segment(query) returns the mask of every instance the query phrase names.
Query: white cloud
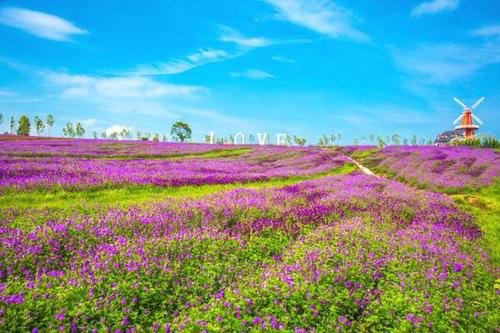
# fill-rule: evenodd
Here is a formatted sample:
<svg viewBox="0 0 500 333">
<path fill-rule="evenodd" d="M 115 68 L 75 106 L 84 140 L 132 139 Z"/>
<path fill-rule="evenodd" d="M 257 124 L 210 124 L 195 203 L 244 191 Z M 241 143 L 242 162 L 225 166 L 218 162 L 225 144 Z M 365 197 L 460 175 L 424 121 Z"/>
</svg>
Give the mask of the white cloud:
<svg viewBox="0 0 500 333">
<path fill-rule="evenodd" d="M 292 59 L 279 56 L 274 56 L 270 58 L 273 60 L 278 62 L 293 63 L 291 64 L 296 63 L 296 61 Z"/>
<path fill-rule="evenodd" d="M 207 89 L 197 86 L 179 85 L 163 83 L 144 77 L 129 76 L 127 77 L 101 77 L 82 75 L 74 75 L 58 72 L 48 71 L 44 71 L 40 73 L 48 83 L 53 85 L 60 90 L 61 96 L 67 98 L 96 98 L 100 99 L 135 98 L 152 98 L 168 96 L 189 96 Z"/>
<path fill-rule="evenodd" d="M 435 44 L 431 45 L 422 45 L 411 51 L 393 50 L 393 57 L 398 67 L 409 75 L 412 79 L 424 84 L 447 84 L 470 76 L 480 69 L 488 65 L 500 62 L 500 45 L 488 44 L 473 47 L 459 44 Z"/>
<path fill-rule="evenodd" d="M 266 38 L 260 37 L 246 37 L 236 30 L 230 27 L 226 26 L 221 26 L 221 31 L 220 40 L 224 42 L 234 43 L 244 47 L 255 48 L 269 46 L 277 42 Z"/>
<path fill-rule="evenodd" d="M 81 124 L 85 126 L 86 127 L 91 127 L 96 124 L 97 120 L 92 118 L 88 118 L 90 119 L 86 119 L 82 121 L 81 120 Z"/>
<path fill-rule="evenodd" d="M 224 42 L 232 43 L 236 44 L 241 47 L 246 48 L 252 48 L 267 47 L 273 45 L 284 44 L 307 43 L 310 41 L 305 39 L 285 40 L 280 40 L 270 39 L 262 37 L 249 37 L 245 36 L 238 31 L 230 27 L 226 26 L 220 26 L 221 34 L 219 39 Z"/>
<path fill-rule="evenodd" d="M 343 37 L 358 41 L 365 42 L 370 40 L 369 36 L 365 33 L 353 27 L 353 16 L 345 9 L 328 0 L 263 0 L 275 8 L 278 13 L 276 19 L 285 20 L 333 38 L 338 38 Z"/>
<path fill-rule="evenodd" d="M 35 11 L 12 7 L 8 7 L 6 8 L 0 8 L 0 23 L 6 25 L 20 29 L 39 37 L 57 41 L 70 41 L 73 35 L 80 35 L 89 33 L 86 30 L 79 28 L 72 23 L 57 16 Z"/>
<path fill-rule="evenodd" d="M 17 94 L 14 93 L 9 90 L 4 89 L 0 89 L 0 96 L 5 97 L 13 97 L 17 95 Z"/>
<path fill-rule="evenodd" d="M 476 36 L 487 37 L 493 36 L 498 37 L 500 37 L 500 25 L 493 25 L 489 26 L 486 26 L 472 31 L 472 35 Z"/>
<path fill-rule="evenodd" d="M 134 69 L 124 73 L 127 75 L 146 76 L 159 75 L 170 75 L 179 74 L 207 64 L 221 62 L 241 56 L 254 48 L 265 47 L 277 44 L 306 43 L 310 41 L 301 39 L 295 40 L 276 40 L 260 37 L 246 37 L 236 30 L 227 26 L 220 26 L 221 34 L 218 40 L 228 43 L 236 44 L 239 48 L 233 52 L 220 49 L 200 49 L 196 52 L 181 58 L 166 62 L 157 62 L 152 64 L 140 65 Z"/>
<path fill-rule="evenodd" d="M 120 133 L 124 130 L 133 131 L 133 127 L 129 127 L 120 125 L 119 124 L 115 124 L 105 130 L 106 134 L 108 137 L 115 132 L 119 134 L 119 138 L 121 139 L 121 137 Z"/>
<path fill-rule="evenodd" d="M 423 2 L 412 9 L 411 15 L 417 17 L 424 15 L 431 15 L 436 14 L 440 12 L 447 11 L 452 11 L 458 8 L 460 1 L 458 0 L 433 0 L 431 1 Z"/>
<path fill-rule="evenodd" d="M 244 77 L 252 79 L 260 80 L 274 78 L 274 76 L 273 75 L 261 70 L 255 69 L 249 69 L 242 72 L 238 72 L 230 73 L 230 76 L 235 77 Z"/>
<path fill-rule="evenodd" d="M 131 75 L 169 75 L 182 73 L 192 69 L 206 64 L 219 62 L 225 60 L 238 56 L 238 54 L 230 54 L 223 50 L 201 49 L 198 52 L 191 54 L 182 59 L 179 59 L 164 63 L 155 63 L 151 65 L 140 65 L 130 72 Z"/>
</svg>

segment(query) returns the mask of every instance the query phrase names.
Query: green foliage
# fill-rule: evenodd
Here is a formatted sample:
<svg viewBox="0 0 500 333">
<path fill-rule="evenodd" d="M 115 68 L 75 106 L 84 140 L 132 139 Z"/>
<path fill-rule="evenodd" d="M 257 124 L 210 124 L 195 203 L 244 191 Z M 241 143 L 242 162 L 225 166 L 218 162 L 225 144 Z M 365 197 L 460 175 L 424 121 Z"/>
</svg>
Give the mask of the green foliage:
<svg viewBox="0 0 500 333">
<path fill-rule="evenodd" d="M 400 143 L 400 138 L 398 134 L 394 134 L 392 137 L 392 141 L 394 145 L 399 145 Z"/>
<path fill-rule="evenodd" d="M 492 148 L 496 149 L 500 148 L 500 141 L 498 141 L 495 137 L 491 136 L 486 136 L 488 137 L 483 138 L 481 145 L 484 148 Z"/>
<path fill-rule="evenodd" d="M 412 145 L 417 145 L 417 137 L 416 135 L 412 135 L 411 142 Z"/>
<path fill-rule="evenodd" d="M 500 265 L 500 183 L 497 183 L 491 186 L 483 188 L 478 191 L 474 191 L 470 193 L 452 195 L 452 198 L 462 207 L 464 211 L 471 213 L 476 219 L 476 222 L 479 226 L 484 234 L 483 238 L 484 246 L 488 251 L 493 264 L 497 267 Z"/>
<path fill-rule="evenodd" d="M 455 139 L 450 142 L 450 145 L 455 146 L 467 146 L 474 147 L 489 148 L 496 149 L 500 148 L 500 141 L 498 141 L 494 136 L 488 135 L 486 135 L 481 137 L 465 138 L 459 138 Z"/>
<path fill-rule="evenodd" d="M 3 118 L 4 120 L 3 116 L 2 112 L 1 114 L 0 112 L 0 126 L 3 122 Z"/>
<path fill-rule="evenodd" d="M 379 137 L 378 135 L 377 141 L 378 139 L 378 147 L 381 148 L 385 147 L 386 143 L 387 144 L 380 135 Z"/>
<path fill-rule="evenodd" d="M 11 115 L 10 122 L 10 134 L 13 134 L 14 133 L 15 125 L 15 118 L 12 116 Z"/>
<path fill-rule="evenodd" d="M 40 117 L 36 116 L 34 118 L 34 122 L 36 129 L 38 135 L 44 131 L 45 127 L 45 125 L 43 121 Z"/>
<path fill-rule="evenodd" d="M 79 121 L 76 125 L 76 127 L 75 132 L 76 136 L 81 137 L 83 137 L 85 133 L 85 130 L 80 122 Z"/>
<path fill-rule="evenodd" d="M 51 114 L 48 114 L 46 121 L 46 124 L 48 128 L 48 134 L 50 137 L 50 129 L 53 127 L 54 123 L 55 123 L 54 118 Z"/>
<path fill-rule="evenodd" d="M 192 130 L 188 124 L 184 122 L 178 121 L 172 125 L 171 131 L 171 135 L 175 138 L 179 140 L 180 142 L 184 142 L 186 139 L 190 139 L 192 134 Z"/>
<path fill-rule="evenodd" d="M 305 144 L 307 140 L 306 139 L 306 138 L 295 136 L 292 138 L 294 139 L 294 143 L 300 146 L 301 147 L 303 147 Z"/>
<path fill-rule="evenodd" d="M 19 135 L 29 136 L 30 132 L 30 125 L 31 127 L 30 121 L 28 117 L 24 115 L 22 115 L 19 120 L 18 124 L 17 133 Z"/>
<path fill-rule="evenodd" d="M 71 122 L 67 122 L 66 126 L 62 129 L 63 133 L 64 136 L 68 136 L 72 138 L 74 138 L 76 135 L 75 129 L 73 128 L 73 124 Z"/>
</svg>

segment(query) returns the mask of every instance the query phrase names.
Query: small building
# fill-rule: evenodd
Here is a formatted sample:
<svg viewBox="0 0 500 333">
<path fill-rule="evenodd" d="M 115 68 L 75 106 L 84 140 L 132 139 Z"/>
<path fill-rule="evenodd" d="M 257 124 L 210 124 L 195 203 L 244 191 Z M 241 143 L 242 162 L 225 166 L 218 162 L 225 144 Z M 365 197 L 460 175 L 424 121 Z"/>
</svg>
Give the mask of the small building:
<svg viewBox="0 0 500 333">
<path fill-rule="evenodd" d="M 454 129 L 456 130 L 452 130 L 443 132 L 437 136 L 434 142 L 434 145 L 439 146 L 446 145 L 453 139 L 457 138 L 464 137 L 464 130 L 460 129 Z"/>
</svg>

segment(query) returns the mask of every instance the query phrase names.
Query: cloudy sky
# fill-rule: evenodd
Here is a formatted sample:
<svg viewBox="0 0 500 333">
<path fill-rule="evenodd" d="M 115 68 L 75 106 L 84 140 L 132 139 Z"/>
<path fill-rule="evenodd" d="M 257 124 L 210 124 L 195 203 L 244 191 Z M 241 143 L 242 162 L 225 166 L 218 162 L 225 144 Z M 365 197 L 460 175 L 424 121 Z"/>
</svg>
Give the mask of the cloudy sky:
<svg viewBox="0 0 500 333">
<path fill-rule="evenodd" d="M 404 137 L 414 134 L 428 138 L 453 127 L 452 123 L 462 110 L 453 100 L 454 95 L 470 106 L 482 95 L 487 98 L 475 111 L 485 124 L 480 131 L 500 135 L 500 0 L 378 0 L 244 0 L 214 0 L 127 1 L 123 2 L 94 0 L 78 1 L 0 1 L 0 111 L 5 116 L 0 132 L 7 131 L 9 116 L 54 114 L 56 125 L 52 132 L 60 135 L 62 126 L 68 121 L 84 123 L 88 132 L 125 127 L 137 131 L 168 134 L 171 124 L 180 119 L 192 125 L 195 141 L 212 131 L 219 135 L 262 132 L 304 135 L 313 144 L 322 133 L 342 133 L 346 145 L 354 136 L 399 134 Z"/>
</svg>

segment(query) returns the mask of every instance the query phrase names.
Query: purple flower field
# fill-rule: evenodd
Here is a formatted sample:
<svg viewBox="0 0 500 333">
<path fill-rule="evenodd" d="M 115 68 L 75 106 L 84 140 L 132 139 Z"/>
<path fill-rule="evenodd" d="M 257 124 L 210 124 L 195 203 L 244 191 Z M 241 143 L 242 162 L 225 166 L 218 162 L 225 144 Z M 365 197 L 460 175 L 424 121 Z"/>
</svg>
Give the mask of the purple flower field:
<svg viewBox="0 0 500 333">
<path fill-rule="evenodd" d="M 426 188 L 447 190 L 456 192 L 465 189 L 475 189 L 493 184 L 500 176 L 500 152 L 492 149 L 478 149 L 467 147 L 445 147 L 423 146 L 389 146 L 375 152 L 362 160 L 365 165 L 372 169 Z M 346 152 L 351 153 L 357 151 L 372 150 L 376 147 L 359 147 Z"/>
<path fill-rule="evenodd" d="M 314 148 L 289 148 L 266 146 L 256 148 L 252 151 L 233 157 L 196 158 L 170 159 L 99 159 L 52 156 L 34 157 L 19 157 L 8 155 L 0 156 L 0 187 L 13 186 L 20 188 L 49 188 L 56 185 L 81 188 L 105 185 L 146 185 L 169 186 L 212 184 L 259 181 L 294 176 L 303 176 L 324 173 L 343 166 L 348 160 L 345 156 L 336 152 Z M 198 151 L 207 151 L 215 145 L 198 145 L 203 148 Z M 190 144 L 185 152 L 192 152 Z"/>
<path fill-rule="evenodd" d="M 170 143 L 166 142 L 138 141 L 122 140 L 124 141 L 108 140 L 74 139 L 60 139 L 56 140 L 18 140 L 14 141 L 6 140 L 4 141 L 0 140 L 0 155 L 33 155 L 42 154 L 56 156 L 95 156 L 112 157 L 118 155 L 124 156 L 131 155 L 180 155 L 199 154 L 222 149 L 220 145 L 197 144 L 187 143 Z M 236 149 L 242 146 L 224 146 L 224 150 Z"/>
<path fill-rule="evenodd" d="M 27 157 L 2 156 L 0 163 L 0 187 L 20 190 L 4 192 L 15 201 L 19 193 L 44 201 L 43 192 L 29 189 L 53 187 L 55 192 L 61 191 L 58 205 L 23 208 L 0 199 L 0 331 L 11 332 L 279 332 L 493 332 L 499 328 L 499 290 L 495 284 L 500 275 L 481 242 L 483 233 L 473 217 L 460 208 L 445 194 L 418 189 L 394 180 L 373 177 L 356 171 L 346 175 L 324 176 L 280 187 L 250 189 L 245 187 L 192 198 L 186 196 L 170 197 L 126 206 L 102 205 L 93 196 L 83 205 L 67 196 L 66 187 L 84 194 L 102 183 L 112 188 L 127 184 L 145 184 L 162 188 L 190 184 L 204 185 L 268 180 L 293 176 L 314 176 L 344 166 L 349 159 L 334 149 L 259 146 L 232 156 L 167 158 L 163 159 L 112 159 L 51 156 Z M 371 155 L 395 160 L 398 152 L 409 153 L 407 163 L 412 163 L 420 156 L 447 156 L 442 160 L 466 158 L 465 150 L 424 147 L 390 147 Z M 498 178 L 495 151 L 477 150 L 469 154 L 488 167 L 479 176 L 482 187 Z M 446 172 L 459 172 L 449 167 Z"/>
</svg>

